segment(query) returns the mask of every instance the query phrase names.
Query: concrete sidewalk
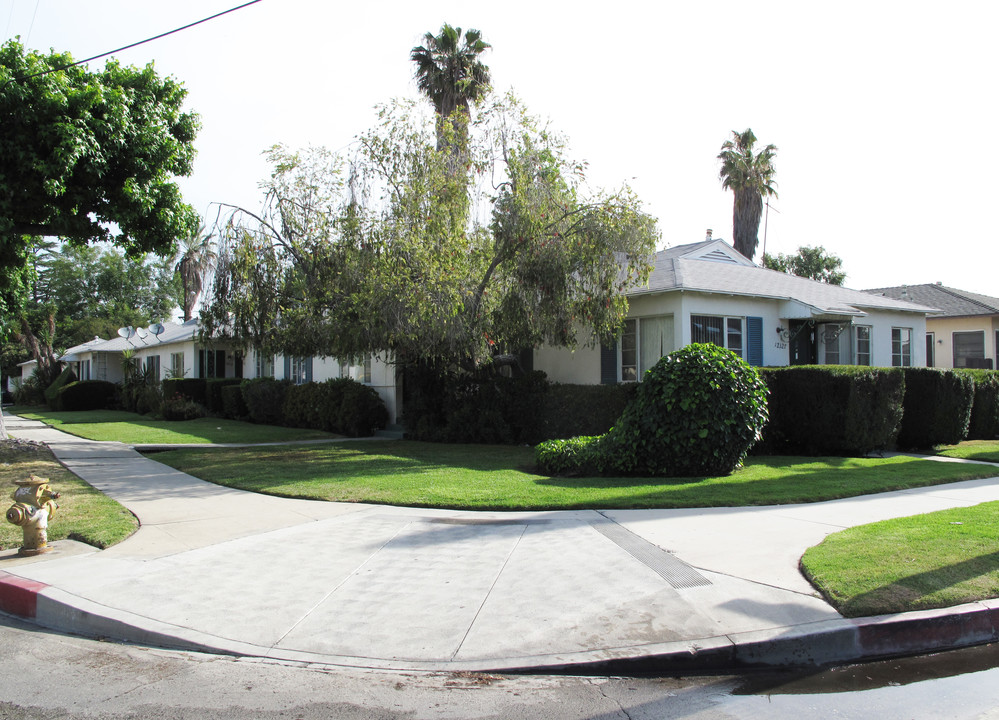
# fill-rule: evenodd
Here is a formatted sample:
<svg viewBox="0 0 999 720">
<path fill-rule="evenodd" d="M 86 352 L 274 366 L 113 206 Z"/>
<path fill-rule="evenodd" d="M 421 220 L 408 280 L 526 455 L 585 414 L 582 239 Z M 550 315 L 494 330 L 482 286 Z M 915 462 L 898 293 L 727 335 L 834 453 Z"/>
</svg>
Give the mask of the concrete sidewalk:
<svg viewBox="0 0 999 720">
<path fill-rule="evenodd" d="M 54 629 L 154 645 L 300 661 L 388 669 L 491 671 L 645 672 L 728 668 L 743 665 L 821 664 L 924 651 L 999 640 L 999 600 L 907 615 L 848 620 L 825 603 L 797 571 L 801 553 L 833 531 L 878 520 L 999 499 L 999 478 L 806 505 L 715 509 L 494 513 L 444 511 L 282 499 L 233 490 L 200 481 L 144 457 L 123 444 L 86 441 L 34 422 L 6 416 L 11 435 L 46 442 L 69 469 L 130 509 L 141 521 L 141 529 L 127 541 L 102 552 L 71 541 L 56 542 L 57 551 L 34 559 L 17 559 L 13 551 L 0 551 L 0 608 Z"/>
</svg>

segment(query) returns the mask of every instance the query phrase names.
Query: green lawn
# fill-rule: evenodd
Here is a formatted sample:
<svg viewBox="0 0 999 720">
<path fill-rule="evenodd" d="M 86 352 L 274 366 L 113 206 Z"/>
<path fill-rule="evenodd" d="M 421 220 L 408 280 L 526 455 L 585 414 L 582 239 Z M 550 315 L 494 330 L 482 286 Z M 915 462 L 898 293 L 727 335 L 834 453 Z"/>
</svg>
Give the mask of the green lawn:
<svg viewBox="0 0 999 720">
<path fill-rule="evenodd" d="M 844 616 L 855 617 L 950 606 L 999 596 L 999 501 L 980 505 L 885 521 L 849 529 L 832 535 L 805 553 L 802 562 L 806 575 Z"/>
<path fill-rule="evenodd" d="M 999 440 L 969 440 L 956 445 L 941 446 L 937 450 L 937 454 L 944 456 L 965 459 L 999 463 Z"/>
<path fill-rule="evenodd" d="M 22 409 L 16 414 L 27 419 L 39 420 L 68 433 L 93 440 L 122 442 L 128 444 L 184 444 L 288 442 L 313 439 L 331 439 L 339 436 L 322 431 L 262 425 L 217 418 L 204 418 L 187 421 L 165 421 L 123 411 L 106 410 L 63 412 L 54 412 L 38 408 Z"/>
<path fill-rule="evenodd" d="M 69 538 L 102 548 L 118 543 L 132 534 L 139 527 L 136 518 L 126 509 L 62 467 L 46 448 L 20 445 L 0 440 L 0 487 L 13 490 L 13 480 L 27 479 L 30 474 L 48 478 L 54 491 L 62 494 L 57 501 L 58 509 L 49 524 L 48 537 L 50 541 Z M 0 526 L 0 549 L 18 548 L 22 544 L 23 534 L 19 527 L 3 522 Z"/>
<path fill-rule="evenodd" d="M 158 453 L 155 460 L 217 484 L 274 495 L 335 501 L 364 502 L 438 508 L 516 510 L 529 509 L 645 508 L 736 506 L 810 502 L 999 475 L 998 469 L 976 465 L 954 464 L 907 457 L 879 458 L 751 457 L 744 468 L 727 477 L 677 479 L 619 478 L 554 478 L 535 474 L 533 449 L 526 447 L 434 444 L 405 441 L 376 442 L 297 447 L 183 450 Z"/>
</svg>

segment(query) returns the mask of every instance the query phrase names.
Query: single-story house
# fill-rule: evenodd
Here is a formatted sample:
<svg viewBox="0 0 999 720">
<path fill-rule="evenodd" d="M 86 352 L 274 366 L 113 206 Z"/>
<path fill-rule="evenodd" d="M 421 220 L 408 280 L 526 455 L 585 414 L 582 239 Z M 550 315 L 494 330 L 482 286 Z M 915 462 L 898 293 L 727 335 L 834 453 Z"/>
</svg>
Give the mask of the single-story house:
<svg viewBox="0 0 999 720">
<path fill-rule="evenodd" d="M 905 300 L 939 309 L 939 313 L 927 317 L 925 344 L 927 365 L 945 368 L 999 368 L 999 299 L 944 286 L 940 283 L 871 289 L 865 292 L 890 298 Z"/>
<path fill-rule="evenodd" d="M 752 365 L 835 364 L 883 366 L 921 366 L 926 364 L 924 338 L 927 316 L 934 308 L 917 303 L 844 288 L 759 267 L 721 239 L 710 239 L 657 252 L 649 282 L 628 292 L 629 311 L 620 340 L 611 347 L 569 349 L 545 347 L 534 350 L 532 366 L 556 382 L 588 384 L 636 381 L 665 354 L 694 342 L 711 342 L 735 351 Z"/>
</svg>

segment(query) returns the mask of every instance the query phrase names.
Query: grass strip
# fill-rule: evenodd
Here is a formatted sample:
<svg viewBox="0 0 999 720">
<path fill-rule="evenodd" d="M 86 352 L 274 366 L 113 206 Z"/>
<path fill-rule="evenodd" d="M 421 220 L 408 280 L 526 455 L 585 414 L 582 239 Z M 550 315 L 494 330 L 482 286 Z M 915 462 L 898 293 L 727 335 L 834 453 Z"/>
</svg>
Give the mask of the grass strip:
<svg viewBox="0 0 999 720">
<path fill-rule="evenodd" d="M 48 527 L 48 540 L 53 541 L 68 538 L 80 541 L 102 549 L 127 539 L 138 527 L 138 521 L 128 510 L 64 468 L 44 446 L 16 441 L 0 441 L 0 486 L 14 492 L 13 481 L 26 479 L 32 474 L 49 479 L 53 489 L 62 495 L 57 501 L 58 508 Z M 22 528 L 4 522 L 0 527 L 0 550 L 20 547 L 23 540 Z"/>
<path fill-rule="evenodd" d="M 948 445 L 937 447 L 937 454 L 942 456 L 995 463 L 999 463 L 999 440 L 969 440 L 956 445 Z"/>
<path fill-rule="evenodd" d="M 506 510 L 669 508 L 763 505 L 811 502 L 999 475 L 996 468 L 907 457 L 856 458 L 752 457 L 744 468 L 729 476 L 704 478 L 553 478 L 535 473 L 533 449 L 527 447 L 437 444 L 408 441 L 376 441 L 355 443 L 274 448 L 191 449 L 157 453 L 155 459 L 191 475 L 225 486 L 286 497 L 455 509 Z"/>
<path fill-rule="evenodd" d="M 884 521 L 849 529 L 830 535 L 820 544 L 806 551 L 802 560 L 803 571 L 840 613 L 849 618 L 951 606 L 999 596 L 999 501 Z"/>
<path fill-rule="evenodd" d="M 41 421 L 62 431 L 91 440 L 104 441 L 116 441 L 128 444 L 186 444 L 287 442 L 318 439 L 332 439 L 339 436 L 324 431 L 263 425 L 218 418 L 202 418 L 185 421 L 171 421 L 154 419 L 133 413 L 112 410 L 55 412 L 36 409 L 17 413 L 23 418 Z"/>
</svg>

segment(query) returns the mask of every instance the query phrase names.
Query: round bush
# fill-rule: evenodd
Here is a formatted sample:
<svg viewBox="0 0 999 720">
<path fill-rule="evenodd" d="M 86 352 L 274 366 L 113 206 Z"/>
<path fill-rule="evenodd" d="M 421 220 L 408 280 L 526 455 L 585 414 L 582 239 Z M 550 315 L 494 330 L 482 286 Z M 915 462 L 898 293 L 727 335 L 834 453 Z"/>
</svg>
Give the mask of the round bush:
<svg viewBox="0 0 999 720">
<path fill-rule="evenodd" d="M 607 454 L 607 472 L 634 475 L 679 477 L 729 474 L 741 464 L 752 444 L 758 440 L 768 419 L 766 386 L 758 372 L 733 352 L 711 344 L 691 344 L 664 357 L 646 373 L 633 399 L 601 445 Z"/>
</svg>

